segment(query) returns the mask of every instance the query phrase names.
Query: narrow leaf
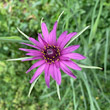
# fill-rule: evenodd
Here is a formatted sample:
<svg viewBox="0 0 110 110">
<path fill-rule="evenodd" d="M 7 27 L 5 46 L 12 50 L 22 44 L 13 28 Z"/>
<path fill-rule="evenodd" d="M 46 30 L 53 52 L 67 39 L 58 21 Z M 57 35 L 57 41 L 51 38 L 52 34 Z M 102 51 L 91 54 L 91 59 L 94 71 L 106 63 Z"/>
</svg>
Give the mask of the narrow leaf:
<svg viewBox="0 0 110 110">
<path fill-rule="evenodd" d="M 60 101 L 61 100 L 60 93 L 59 85 L 56 83 L 57 90 L 57 94 Z"/>
<path fill-rule="evenodd" d="M 33 57 L 23 57 L 21 58 L 9 59 L 5 61 L 17 61 L 26 59 L 31 58 Z"/>
<path fill-rule="evenodd" d="M 95 66 L 90 66 L 79 64 L 78 65 L 82 68 L 87 68 L 94 69 L 98 69 L 102 70 L 103 68 Z"/>
<path fill-rule="evenodd" d="M 13 42 L 20 43 L 22 42 L 27 43 L 32 43 L 30 41 L 24 40 L 13 39 L 9 39 L 9 37 L 0 37 L 0 41 L 3 42 Z"/>
<path fill-rule="evenodd" d="M 41 76 L 37 77 L 33 83 L 32 82 L 31 86 L 29 90 L 28 97 L 30 97 L 30 95 L 35 84 L 39 78 Z"/>
<path fill-rule="evenodd" d="M 29 39 L 29 36 L 28 36 L 24 33 L 17 27 L 17 29 L 22 35 L 28 39 Z"/>
<path fill-rule="evenodd" d="M 77 38 L 85 31 L 91 26 L 88 26 L 86 27 L 81 31 L 74 37 L 71 39 L 65 47 L 68 47 L 70 43 L 71 43 Z"/>
<path fill-rule="evenodd" d="M 62 11 L 57 20 L 59 23 L 59 21 L 61 17 L 64 12 L 65 11 Z"/>
</svg>

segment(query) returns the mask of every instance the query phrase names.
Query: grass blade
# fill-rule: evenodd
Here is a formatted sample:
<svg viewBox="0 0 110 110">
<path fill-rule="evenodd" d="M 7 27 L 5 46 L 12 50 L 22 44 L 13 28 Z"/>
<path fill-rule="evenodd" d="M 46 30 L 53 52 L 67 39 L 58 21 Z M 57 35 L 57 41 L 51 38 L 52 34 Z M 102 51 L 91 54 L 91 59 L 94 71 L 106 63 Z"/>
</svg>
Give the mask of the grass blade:
<svg viewBox="0 0 110 110">
<path fill-rule="evenodd" d="M 97 0 L 93 11 L 92 24 L 91 31 L 89 39 L 89 45 L 91 43 L 94 37 L 97 30 L 98 25 L 101 13 L 102 12 L 103 2 L 102 3 L 103 0 L 100 2 L 100 6 L 98 15 L 96 19 L 95 24 L 94 22 L 96 9 L 98 5 L 99 1 L 100 0 Z"/>
<path fill-rule="evenodd" d="M 109 29 L 107 29 L 106 33 L 106 37 L 105 50 L 104 63 L 104 70 L 105 78 L 107 78 L 106 72 L 107 68 L 107 61 L 108 49 L 108 41 L 109 33 Z"/>
</svg>

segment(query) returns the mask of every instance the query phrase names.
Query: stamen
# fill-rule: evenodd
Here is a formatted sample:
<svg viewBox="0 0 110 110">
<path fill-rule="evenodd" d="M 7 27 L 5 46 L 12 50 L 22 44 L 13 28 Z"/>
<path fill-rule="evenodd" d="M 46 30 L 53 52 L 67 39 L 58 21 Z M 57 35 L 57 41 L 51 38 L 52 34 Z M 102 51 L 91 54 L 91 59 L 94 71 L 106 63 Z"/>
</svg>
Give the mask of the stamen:
<svg viewBox="0 0 110 110">
<path fill-rule="evenodd" d="M 56 60 L 59 61 L 59 58 Z"/>
<path fill-rule="evenodd" d="M 54 44 L 53 47 L 55 48 Z"/>
<path fill-rule="evenodd" d="M 49 43 L 48 46 L 51 46 Z"/>
<path fill-rule="evenodd" d="M 46 49 L 46 46 L 43 47 Z"/>
<path fill-rule="evenodd" d="M 55 62 L 53 61 L 52 61 L 53 63 Z"/>
<path fill-rule="evenodd" d="M 52 57 L 55 58 L 55 56 Z"/>
<path fill-rule="evenodd" d="M 47 63 L 50 64 L 51 64 L 51 62 Z"/>
</svg>

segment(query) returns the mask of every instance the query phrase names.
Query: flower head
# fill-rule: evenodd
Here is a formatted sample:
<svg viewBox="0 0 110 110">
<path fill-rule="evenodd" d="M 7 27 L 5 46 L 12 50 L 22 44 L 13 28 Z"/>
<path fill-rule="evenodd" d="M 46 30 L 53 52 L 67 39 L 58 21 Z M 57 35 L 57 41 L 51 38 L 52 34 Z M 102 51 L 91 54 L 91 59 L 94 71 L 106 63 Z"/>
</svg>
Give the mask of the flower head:
<svg viewBox="0 0 110 110">
<path fill-rule="evenodd" d="M 69 67 L 75 70 L 81 70 L 81 68 L 75 63 L 70 59 L 80 60 L 85 59 L 85 57 L 77 53 L 74 53 L 72 52 L 79 48 L 80 45 L 73 45 L 66 48 L 65 47 L 65 46 L 70 40 L 73 37 L 78 33 L 74 32 L 67 34 L 67 31 L 65 31 L 61 34 L 57 40 L 56 39 L 56 35 L 57 23 L 58 25 L 57 21 L 56 21 L 51 32 L 49 34 L 47 27 L 45 23 L 42 23 L 41 26 L 42 30 L 42 34 L 38 34 L 38 41 L 31 37 L 29 37 L 29 39 L 33 44 L 33 45 L 25 43 L 21 43 L 23 44 L 35 48 L 33 49 L 29 49 L 19 48 L 20 50 L 28 52 L 25 54 L 34 57 L 22 60 L 23 61 L 27 61 L 39 59 L 39 61 L 38 61 L 31 66 L 27 71 L 26 73 L 30 72 L 33 69 L 37 67 L 39 67 L 36 71 L 31 80 L 30 81 L 31 84 L 44 70 L 45 78 L 45 80 L 48 87 L 50 87 L 50 76 L 56 81 L 59 86 L 61 83 L 61 74 L 60 69 L 65 73 L 73 78 L 77 78 L 76 77 L 71 71 L 68 67 Z M 43 38 L 42 36 L 43 33 Z"/>
</svg>

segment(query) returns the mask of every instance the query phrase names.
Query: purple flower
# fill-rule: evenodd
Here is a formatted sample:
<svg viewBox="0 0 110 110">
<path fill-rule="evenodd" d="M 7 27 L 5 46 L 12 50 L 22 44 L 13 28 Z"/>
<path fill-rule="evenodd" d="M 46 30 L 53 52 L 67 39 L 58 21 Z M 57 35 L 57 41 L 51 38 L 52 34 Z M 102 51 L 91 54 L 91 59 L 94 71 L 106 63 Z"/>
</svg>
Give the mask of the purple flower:
<svg viewBox="0 0 110 110">
<path fill-rule="evenodd" d="M 39 67 L 36 71 L 31 80 L 30 81 L 31 84 L 44 70 L 45 76 L 45 80 L 48 87 L 50 87 L 50 76 L 56 81 L 59 86 L 61 83 L 61 74 L 60 69 L 68 75 L 72 77 L 72 78 L 76 78 L 76 77 L 71 71 L 68 67 L 69 67 L 75 70 L 81 70 L 81 68 L 75 63 L 70 59 L 81 60 L 87 58 L 77 53 L 73 53 L 73 51 L 74 51 L 80 47 L 80 45 L 73 45 L 66 48 L 64 48 L 65 46 L 70 40 L 73 37 L 78 33 L 74 32 L 67 34 L 67 31 L 65 31 L 61 34 L 57 40 L 56 39 L 56 35 L 57 23 L 58 25 L 57 21 L 56 21 L 51 32 L 49 34 L 47 27 L 45 23 L 41 23 L 43 24 L 41 25 L 43 37 L 42 36 L 41 34 L 38 34 L 38 41 L 31 37 L 29 37 L 29 39 L 34 45 L 23 43 L 22 44 L 35 48 L 33 49 L 28 49 L 20 48 L 20 50 L 28 52 L 25 54 L 34 57 L 30 58 L 22 60 L 22 61 L 26 61 L 35 60 L 39 59 L 39 61 L 38 61 L 31 66 L 27 71 L 26 73 L 30 72 L 33 69 L 37 67 Z"/>
</svg>

